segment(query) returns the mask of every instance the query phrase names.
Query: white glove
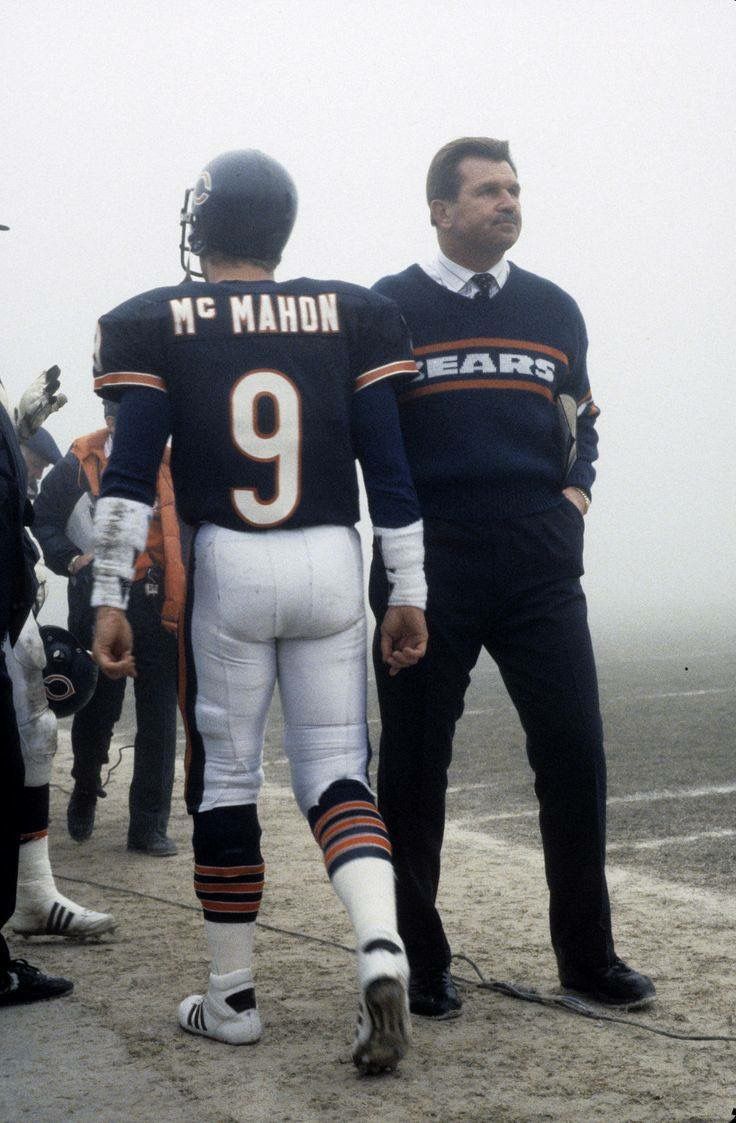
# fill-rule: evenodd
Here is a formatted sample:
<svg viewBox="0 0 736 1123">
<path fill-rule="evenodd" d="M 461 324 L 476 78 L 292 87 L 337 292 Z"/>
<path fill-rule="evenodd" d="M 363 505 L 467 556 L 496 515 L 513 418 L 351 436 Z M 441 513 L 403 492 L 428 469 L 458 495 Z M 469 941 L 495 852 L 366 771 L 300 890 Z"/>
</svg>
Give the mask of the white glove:
<svg viewBox="0 0 736 1123">
<path fill-rule="evenodd" d="M 60 384 L 60 369 L 55 365 L 46 370 L 33 381 L 23 394 L 16 409 L 16 430 L 20 440 L 26 440 L 35 433 L 49 416 L 66 404 L 67 399 L 65 395 L 58 392 Z"/>
</svg>

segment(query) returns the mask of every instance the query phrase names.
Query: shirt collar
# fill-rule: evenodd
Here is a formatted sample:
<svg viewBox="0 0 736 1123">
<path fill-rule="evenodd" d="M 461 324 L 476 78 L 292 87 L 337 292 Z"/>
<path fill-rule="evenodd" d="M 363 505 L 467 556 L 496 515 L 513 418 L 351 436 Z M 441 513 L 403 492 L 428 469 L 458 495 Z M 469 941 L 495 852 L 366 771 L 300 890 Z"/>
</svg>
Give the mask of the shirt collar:
<svg viewBox="0 0 736 1123">
<path fill-rule="evenodd" d="M 474 271 L 452 261 L 439 249 L 435 257 L 422 267 L 427 274 L 438 283 L 452 291 L 465 294 L 476 287 L 470 284 L 470 278 L 474 276 Z M 507 259 L 504 255 L 492 268 L 486 271 L 495 279 L 499 289 L 503 287 L 509 275 L 510 269 Z"/>
</svg>

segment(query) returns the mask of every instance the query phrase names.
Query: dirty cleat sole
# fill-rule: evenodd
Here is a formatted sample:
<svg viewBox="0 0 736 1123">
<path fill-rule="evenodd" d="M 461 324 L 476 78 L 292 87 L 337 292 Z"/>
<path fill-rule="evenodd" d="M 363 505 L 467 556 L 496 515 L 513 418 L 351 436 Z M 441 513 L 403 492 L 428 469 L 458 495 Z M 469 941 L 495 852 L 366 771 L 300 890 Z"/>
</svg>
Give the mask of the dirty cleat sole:
<svg viewBox="0 0 736 1123">
<path fill-rule="evenodd" d="M 382 977 L 373 980 L 366 988 L 361 1005 L 356 1043 L 353 1050 L 353 1060 L 362 1075 L 373 1075 L 393 1071 L 407 1052 L 409 1039 L 406 990 L 399 979 Z"/>
</svg>

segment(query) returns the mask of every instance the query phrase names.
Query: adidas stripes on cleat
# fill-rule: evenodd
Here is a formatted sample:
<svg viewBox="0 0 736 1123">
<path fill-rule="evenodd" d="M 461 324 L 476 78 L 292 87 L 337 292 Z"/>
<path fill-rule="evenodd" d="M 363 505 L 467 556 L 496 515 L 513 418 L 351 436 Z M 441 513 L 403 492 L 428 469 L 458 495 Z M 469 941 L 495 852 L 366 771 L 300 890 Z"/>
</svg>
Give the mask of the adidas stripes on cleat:
<svg viewBox="0 0 736 1123">
<path fill-rule="evenodd" d="M 358 952 L 358 970 L 361 987 L 361 1001 L 353 1048 L 353 1060 L 362 1075 L 374 1075 L 387 1071 L 393 1071 L 408 1049 L 410 1041 L 410 1022 L 407 990 L 409 971 L 403 947 L 393 939 L 379 938 L 368 942 Z"/>
<path fill-rule="evenodd" d="M 87 909 L 62 896 L 47 903 L 20 903 L 9 924 L 12 931 L 25 937 L 37 935 L 56 935 L 72 939 L 82 939 L 100 935 L 115 928 L 114 918 L 109 914 Z"/>
<path fill-rule="evenodd" d="M 179 1024 L 185 1031 L 233 1045 L 256 1043 L 262 1035 L 262 1024 L 257 1007 L 252 974 L 247 969 L 220 976 L 210 974 L 208 990 L 205 995 L 190 995 L 181 1002 L 178 1012 Z"/>
</svg>

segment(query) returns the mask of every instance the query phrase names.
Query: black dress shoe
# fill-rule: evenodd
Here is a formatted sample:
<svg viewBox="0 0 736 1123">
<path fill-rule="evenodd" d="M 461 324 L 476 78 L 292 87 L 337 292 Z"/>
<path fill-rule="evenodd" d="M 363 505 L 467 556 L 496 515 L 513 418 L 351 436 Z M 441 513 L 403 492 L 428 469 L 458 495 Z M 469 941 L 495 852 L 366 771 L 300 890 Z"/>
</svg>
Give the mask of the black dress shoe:
<svg viewBox="0 0 736 1123">
<path fill-rule="evenodd" d="M 94 790 L 84 789 L 75 784 L 67 809 L 67 821 L 69 834 L 75 840 L 80 842 L 89 839 L 93 831 L 95 819 L 97 796 L 104 798 L 106 794 L 100 787 Z"/>
<path fill-rule="evenodd" d="M 168 836 L 161 834 L 155 834 L 144 838 L 128 838 L 127 848 L 130 851 L 157 857 L 175 856 L 178 852 L 177 844 Z"/>
<path fill-rule="evenodd" d="M 73 990 L 73 982 L 65 978 L 46 975 L 22 959 L 9 961 L 5 968 L 0 968 L 0 1006 L 14 1005 L 34 1002 L 60 996 Z"/>
<path fill-rule="evenodd" d="M 420 969 L 411 972 L 409 988 L 409 1002 L 411 1013 L 438 1020 L 446 1020 L 458 1017 L 461 1011 L 462 1002 L 448 968 L 442 969 Z"/>
<path fill-rule="evenodd" d="M 578 971 L 568 968 L 561 976 L 561 982 L 564 989 L 603 1005 L 624 1009 L 637 1009 L 649 1005 L 654 999 L 656 992 L 654 984 L 650 978 L 634 970 L 616 956 L 610 966 L 596 970 L 585 969 Z"/>
</svg>

